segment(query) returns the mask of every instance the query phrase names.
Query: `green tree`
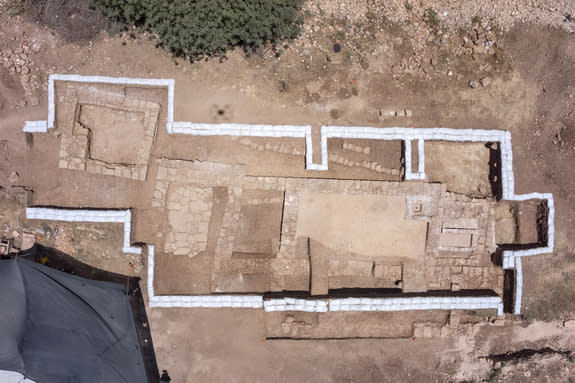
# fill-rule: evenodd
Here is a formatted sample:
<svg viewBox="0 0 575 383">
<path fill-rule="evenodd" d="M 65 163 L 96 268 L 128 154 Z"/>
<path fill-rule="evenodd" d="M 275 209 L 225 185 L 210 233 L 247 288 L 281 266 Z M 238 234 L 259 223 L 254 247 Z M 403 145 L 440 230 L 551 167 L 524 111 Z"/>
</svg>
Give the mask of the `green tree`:
<svg viewBox="0 0 575 383">
<path fill-rule="evenodd" d="M 299 33 L 303 19 L 301 8 L 304 0 L 94 0 L 105 16 L 114 21 L 128 25 L 134 25 L 158 35 L 163 45 L 176 56 L 189 56 L 192 60 L 208 56 L 222 56 L 229 49 L 235 46 L 243 46 L 246 50 L 254 48 L 268 41 L 275 42 L 285 39 L 294 39 Z"/>
</svg>

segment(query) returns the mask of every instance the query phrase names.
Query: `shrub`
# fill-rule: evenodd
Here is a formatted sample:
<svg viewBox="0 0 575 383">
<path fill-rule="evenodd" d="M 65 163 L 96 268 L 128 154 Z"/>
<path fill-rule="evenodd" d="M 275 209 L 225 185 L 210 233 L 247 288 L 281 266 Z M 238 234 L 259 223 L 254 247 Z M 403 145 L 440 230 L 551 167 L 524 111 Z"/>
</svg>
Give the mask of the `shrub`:
<svg viewBox="0 0 575 383">
<path fill-rule="evenodd" d="M 430 26 L 433 27 L 437 27 L 439 24 L 439 20 L 437 16 L 437 12 L 431 7 L 427 8 L 424 14 L 424 22 Z"/>
<path fill-rule="evenodd" d="M 42 24 L 56 30 L 68 41 L 81 41 L 95 38 L 102 30 L 107 30 L 111 32 L 117 32 L 122 26 L 113 24 L 97 10 L 95 8 L 92 3 L 93 0 L 23 0 L 24 14 L 25 18 L 29 21 Z"/>
<path fill-rule="evenodd" d="M 0 10 L 4 11 L 5 12 L 10 16 L 16 16 L 23 12 L 23 0 L 4 0 L 4 3 L 0 2 Z"/>
<path fill-rule="evenodd" d="M 304 0 L 135 0 L 94 0 L 105 16 L 116 22 L 138 26 L 145 30 L 157 34 L 165 48 L 178 56 L 188 56 L 191 60 L 209 56 L 221 56 L 231 47 L 242 46 L 246 49 L 252 49 L 269 41 L 274 42 L 285 39 L 292 39 L 298 36 L 303 21 L 301 9 Z"/>
</svg>

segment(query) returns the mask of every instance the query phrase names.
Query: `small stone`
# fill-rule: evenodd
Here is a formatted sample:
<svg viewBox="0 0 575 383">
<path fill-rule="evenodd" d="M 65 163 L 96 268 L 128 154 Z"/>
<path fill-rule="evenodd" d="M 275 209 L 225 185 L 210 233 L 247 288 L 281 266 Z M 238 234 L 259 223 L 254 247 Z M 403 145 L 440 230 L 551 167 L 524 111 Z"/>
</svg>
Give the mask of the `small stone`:
<svg viewBox="0 0 575 383">
<path fill-rule="evenodd" d="M 21 71 L 23 74 L 27 74 L 31 71 L 30 70 L 28 66 L 23 66 L 21 70 Z"/>
<path fill-rule="evenodd" d="M 471 80 L 472 81 L 468 81 L 470 82 L 468 83 L 470 87 L 474 89 L 477 88 L 477 83 L 475 81 Z"/>
<path fill-rule="evenodd" d="M 451 71 L 450 71 L 446 74 L 449 76 L 453 76 L 453 72 Z"/>
<path fill-rule="evenodd" d="M 34 96 L 31 96 L 30 99 L 30 104 L 33 106 L 37 106 L 39 105 L 39 101 L 38 97 Z"/>
<path fill-rule="evenodd" d="M 408 117 L 412 117 L 412 110 L 408 109 L 405 109 L 405 116 Z"/>
<path fill-rule="evenodd" d="M 495 326 L 500 327 L 504 326 L 505 324 L 505 320 L 501 318 L 496 318 L 498 319 L 493 320 L 492 324 Z"/>
<path fill-rule="evenodd" d="M 20 234 L 19 233 L 18 231 L 13 231 L 12 233 L 12 237 L 14 238 L 18 238 Z"/>
<path fill-rule="evenodd" d="M 19 179 L 19 174 L 15 171 L 14 171 L 9 175 L 8 179 L 11 184 L 12 184 L 16 183 Z"/>
<path fill-rule="evenodd" d="M 112 168 L 104 168 L 102 172 L 102 174 L 107 175 L 114 176 L 115 174 L 115 170 Z"/>
<path fill-rule="evenodd" d="M 480 82 L 482 86 L 483 87 L 487 87 L 491 82 L 491 78 L 489 76 L 482 78 L 480 81 Z"/>
<path fill-rule="evenodd" d="M 572 319 L 564 321 L 563 326 L 564 324 L 564 327 L 572 328 L 575 327 L 575 319 Z"/>
<path fill-rule="evenodd" d="M 398 65 L 393 65 L 391 69 L 392 69 L 392 73 L 395 74 L 401 74 L 402 70 L 400 66 Z"/>
</svg>

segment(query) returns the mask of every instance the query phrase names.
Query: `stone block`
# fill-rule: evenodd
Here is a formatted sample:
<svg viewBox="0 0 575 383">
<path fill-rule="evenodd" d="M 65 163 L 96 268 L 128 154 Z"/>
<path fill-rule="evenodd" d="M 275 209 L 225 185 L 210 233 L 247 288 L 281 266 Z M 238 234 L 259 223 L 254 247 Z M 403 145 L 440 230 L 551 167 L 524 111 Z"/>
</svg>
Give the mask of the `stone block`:
<svg viewBox="0 0 575 383">
<path fill-rule="evenodd" d="M 471 248 L 472 239 L 472 235 L 468 233 L 459 233 L 445 232 L 440 235 L 440 247 L 447 248 L 445 247 L 467 248 Z"/>
<path fill-rule="evenodd" d="M 107 175 L 109 175 L 114 176 L 115 174 L 115 170 L 112 168 L 110 168 L 104 167 L 102 173 L 102 174 Z"/>
</svg>

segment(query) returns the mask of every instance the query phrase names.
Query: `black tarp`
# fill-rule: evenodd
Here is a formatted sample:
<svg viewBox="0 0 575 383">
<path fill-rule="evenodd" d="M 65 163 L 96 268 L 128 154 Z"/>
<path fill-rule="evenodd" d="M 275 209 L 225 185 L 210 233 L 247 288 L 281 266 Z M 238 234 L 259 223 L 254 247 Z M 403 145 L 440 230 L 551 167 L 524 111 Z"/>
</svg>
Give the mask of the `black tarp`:
<svg viewBox="0 0 575 383">
<path fill-rule="evenodd" d="M 125 285 L 104 281 L 86 279 L 60 271 L 26 259 L 18 258 L 0 261 L 0 370 L 16 371 L 39 383 L 66 382 L 99 383 L 128 382 L 148 382 L 130 302 L 131 297 Z"/>
</svg>

